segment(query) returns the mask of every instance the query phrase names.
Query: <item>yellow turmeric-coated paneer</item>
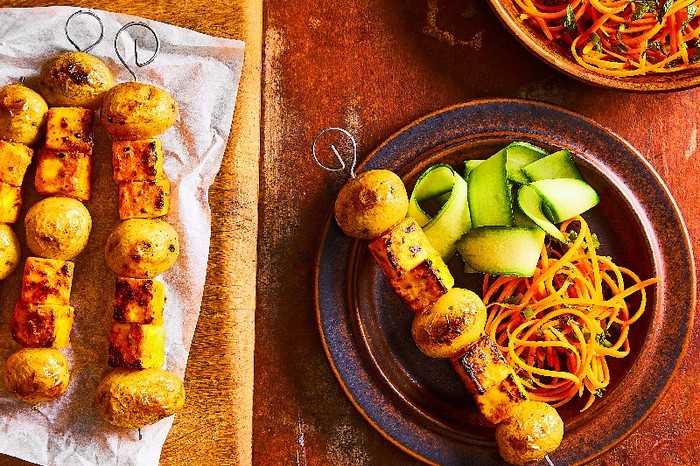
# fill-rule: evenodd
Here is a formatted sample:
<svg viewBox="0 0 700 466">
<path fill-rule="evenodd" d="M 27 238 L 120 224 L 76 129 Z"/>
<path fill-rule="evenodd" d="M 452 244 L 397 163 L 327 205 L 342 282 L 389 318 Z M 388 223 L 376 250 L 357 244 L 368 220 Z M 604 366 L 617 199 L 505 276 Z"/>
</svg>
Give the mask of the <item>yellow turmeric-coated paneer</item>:
<svg viewBox="0 0 700 466">
<path fill-rule="evenodd" d="M 13 143 L 0 140 L 0 182 L 6 183 L 12 186 L 21 186 L 27 169 L 32 160 L 33 154 L 33 150 L 24 144 L 18 143 Z"/>
<path fill-rule="evenodd" d="M 161 368 L 165 360 L 165 330 L 163 325 L 124 323 L 114 322 L 111 331 L 109 349 L 109 365 L 113 367 L 136 369 Z"/>
<path fill-rule="evenodd" d="M 58 151 L 71 151 L 80 152 L 88 155 L 92 154 L 93 144 L 93 110 L 77 107 L 53 107 L 48 110 L 46 126 L 46 137 L 45 148 Z"/>
<path fill-rule="evenodd" d="M 74 319 L 74 308 L 68 305 L 46 304 L 33 304 L 20 301 L 16 304 L 12 320 L 12 335 L 15 341 L 25 347 L 40 348 L 66 348 L 70 343 L 70 334 Z"/>
<path fill-rule="evenodd" d="M 139 279 L 119 276 L 116 280 L 114 300 L 114 321 L 128 323 L 151 324 L 159 325 L 163 323 L 163 310 L 165 302 L 165 293 L 163 283 L 150 279 Z"/>
<path fill-rule="evenodd" d="M 118 203 L 120 219 L 125 220 L 132 218 L 156 218 L 164 216 L 168 213 L 170 197 L 170 183 L 169 178 L 165 177 L 154 181 L 136 181 L 120 182 L 119 187 Z"/>
<path fill-rule="evenodd" d="M 160 178 L 164 177 L 162 144 L 159 138 L 132 141 L 121 141 L 115 140 L 112 144 L 112 155 L 114 179 L 118 183 L 130 181 L 154 181 Z"/>
<path fill-rule="evenodd" d="M 32 257 L 28 257 L 25 263 L 21 291 L 21 301 L 33 304 L 48 304 L 69 305 L 74 269 L 74 263 L 69 261 Z"/>
<path fill-rule="evenodd" d="M 437 301 L 442 296 L 452 287 L 454 281 L 447 267 L 436 252 L 433 260 L 427 259 L 423 262 L 408 272 L 404 272 L 400 275 L 390 280 L 390 284 L 399 297 L 415 312 L 420 312 Z"/>
<path fill-rule="evenodd" d="M 38 151 L 35 181 L 35 187 L 40 194 L 48 196 L 66 196 L 82 201 L 89 200 L 91 194 L 92 156 L 79 152 L 71 152 L 42 149 Z"/>
<path fill-rule="evenodd" d="M 497 424 L 508 418 L 514 406 L 527 399 L 526 393 L 494 341 L 489 336 L 485 335 L 467 348 L 464 355 L 452 361 L 454 367 L 466 387 L 472 393 L 481 412 L 488 421 Z"/>
<path fill-rule="evenodd" d="M 369 243 L 368 247 L 380 267 L 388 278 L 392 279 L 414 268 L 426 260 L 434 249 L 421 228 L 414 219 L 407 217 L 383 234 Z"/>
<path fill-rule="evenodd" d="M 21 186 L 13 186 L 3 182 L 0 182 L 0 223 L 14 223 L 18 220 L 22 204 L 22 190 Z"/>
</svg>

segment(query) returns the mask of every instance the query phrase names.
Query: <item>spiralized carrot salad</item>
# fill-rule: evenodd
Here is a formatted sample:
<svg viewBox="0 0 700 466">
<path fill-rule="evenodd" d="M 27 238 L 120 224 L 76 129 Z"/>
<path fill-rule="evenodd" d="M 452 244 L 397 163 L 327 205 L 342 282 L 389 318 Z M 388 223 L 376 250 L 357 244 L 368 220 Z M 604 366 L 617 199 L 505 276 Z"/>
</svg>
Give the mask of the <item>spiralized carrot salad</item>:
<svg viewBox="0 0 700 466">
<path fill-rule="evenodd" d="M 700 0 L 512 0 L 521 12 L 520 18 L 541 31 L 545 37 L 570 49 L 574 59 L 583 67 L 604 75 L 621 77 L 674 72 L 681 70 L 700 67 Z"/>
<path fill-rule="evenodd" d="M 582 217 L 577 217 L 561 224 L 561 229 L 568 237 L 566 245 L 554 241 L 543 248 L 537 270 L 533 277 L 487 276 L 484 285 L 484 301 L 489 311 L 485 331 L 495 341 L 518 376 L 531 399 L 550 403 L 557 408 L 577 396 L 587 398 L 582 410 L 588 409 L 610 384 L 611 378 L 607 358 L 625 358 L 630 352 L 629 335 L 630 327 L 643 315 L 647 301 L 646 287 L 659 283 L 659 278 L 642 279 L 629 269 L 616 265 L 610 257 L 598 254 L 598 241 Z M 639 295 L 638 305 L 633 306 L 627 301 L 633 295 Z"/>
</svg>

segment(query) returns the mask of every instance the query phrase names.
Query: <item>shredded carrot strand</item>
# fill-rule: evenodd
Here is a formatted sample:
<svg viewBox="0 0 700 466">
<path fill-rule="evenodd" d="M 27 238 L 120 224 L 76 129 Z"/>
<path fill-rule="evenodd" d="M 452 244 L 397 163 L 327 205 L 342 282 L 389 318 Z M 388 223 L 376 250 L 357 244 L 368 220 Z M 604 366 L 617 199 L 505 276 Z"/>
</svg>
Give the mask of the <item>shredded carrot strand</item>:
<svg viewBox="0 0 700 466">
<path fill-rule="evenodd" d="M 521 19 L 542 33 L 547 39 L 558 43 L 570 51 L 575 61 L 585 68 L 607 76 L 624 77 L 656 73 L 666 73 L 700 67 L 700 0 L 659 0 L 655 2 L 635 2 L 627 0 L 566 0 L 562 1 L 542 0 L 514 0 L 514 4 L 521 12 Z"/>
<path fill-rule="evenodd" d="M 548 402 L 558 407 L 575 398 L 589 395 L 582 409 L 588 409 L 610 384 L 610 374 L 607 357 L 621 358 L 629 355 L 630 347 L 628 339 L 630 326 L 641 317 L 646 307 L 647 297 L 646 288 L 661 281 L 657 278 L 643 280 L 630 269 L 616 265 L 610 257 L 597 254 L 597 239 L 581 216 L 561 224 L 561 230 L 568 239 L 565 244 L 552 241 L 543 247 L 534 277 L 486 276 L 483 287 L 483 298 L 488 310 L 486 333 L 492 337 L 520 378 L 531 399 Z M 633 295 L 639 296 L 638 308 L 630 310 L 628 300 Z"/>
</svg>

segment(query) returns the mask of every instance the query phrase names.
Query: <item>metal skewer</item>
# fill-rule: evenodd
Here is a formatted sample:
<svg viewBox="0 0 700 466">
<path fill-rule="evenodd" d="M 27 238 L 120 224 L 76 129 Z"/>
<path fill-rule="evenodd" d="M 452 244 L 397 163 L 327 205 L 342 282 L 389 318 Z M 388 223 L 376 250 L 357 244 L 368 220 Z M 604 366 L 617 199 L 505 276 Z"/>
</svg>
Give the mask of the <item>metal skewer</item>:
<svg viewBox="0 0 700 466">
<path fill-rule="evenodd" d="M 66 21 L 64 29 L 66 37 L 71 44 L 75 47 L 78 52 L 88 52 L 96 46 L 103 40 L 104 36 L 104 25 L 102 21 L 96 14 L 91 11 L 87 10 L 79 10 L 74 13 L 70 15 Z M 100 27 L 100 33 L 98 39 L 93 43 L 87 47 L 83 49 L 72 39 L 70 32 L 70 22 L 78 16 L 82 16 L 84 15 L 89 16 L 95 19 L 98 23 Z"/>
<path fill-rule="evenodd" d="M 148 60 L 142 62 L 139 58 L 139 40 L 136 36 L 134 39 L 134 62 L 136 66 L 140 68 L 148 65 L 154 61 L 160 49 L 160 40 L 157 34 L 153 28 L 144 22 L 129 22 L 119 29 L 115 36 L 114 45 L 115 51 L 119 59 L 131 75 L 134 81 L 136 81 L 136 76 L 135 71 L 131 68 L 122 55 L 119 49 L 118 43 L 120 34 L 131 27 L 143 27 L 153 35 L 155 42 L 155 48 L 151 56 Z"/>
<path fill-rule="evenodd" d="M 344 135 L 351 141 L 353 150 L 352 163 L 350 169 L 350 178 L 356 178 L 355 170 L 357 159 L 357 144 L 355 139 L 349 131 L 339 127 L 327 127 L 316 135 L 312 144 L 312 156 L 315 162 L 322 168 L 331 172 L 338 172 L 346 170 L 346 163 L 336 147 L 335 144 L 331 144 L 330 147 L 340 165 L 339 167 L 330 167 L 322 163 L 319 159 L 316 152 L 316 146 L 320 138 L 326 133 L 332 131 L 337 131 Z"/>
</svg>

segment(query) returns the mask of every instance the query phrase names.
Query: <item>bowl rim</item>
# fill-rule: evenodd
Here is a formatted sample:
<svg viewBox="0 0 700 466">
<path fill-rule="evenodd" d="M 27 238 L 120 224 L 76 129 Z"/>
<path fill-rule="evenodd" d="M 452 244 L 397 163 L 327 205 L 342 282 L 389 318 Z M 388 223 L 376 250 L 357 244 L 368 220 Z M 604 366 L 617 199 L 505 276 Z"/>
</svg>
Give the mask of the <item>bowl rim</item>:
<svg viewBox="0 0 700 466">
<path fill-rule="evenodd" d="M 567 75 L 582 82 L 604 88 L 642 93 L 658 93 L 684 90 L 700 86 L 700 68 L 692 70 L 694 74 L 683 76 L 684 71 L 666 74 L 650 74 L 623 78 L 608 76 L 585 69 L 572 59 L 557 52 L 554 47 L 544 46 L 545 43 L 555 44 L 538 35 L 520 19 L 512 15 L 506 4 L 512 4 L 512 0 L 487 0 L 490 6 L 500 21 L 522 45 L 544 62 Z"/>
</svg>

